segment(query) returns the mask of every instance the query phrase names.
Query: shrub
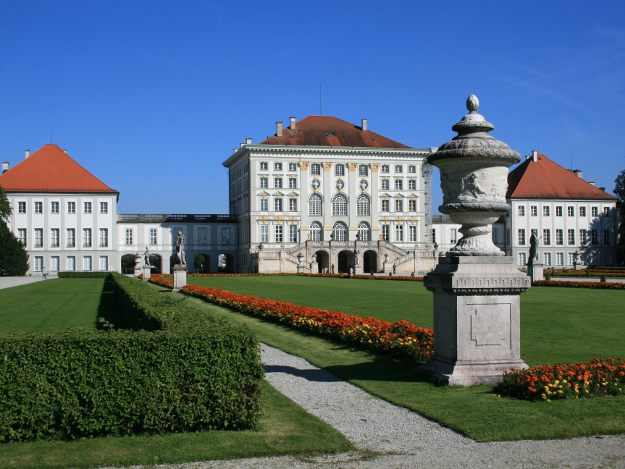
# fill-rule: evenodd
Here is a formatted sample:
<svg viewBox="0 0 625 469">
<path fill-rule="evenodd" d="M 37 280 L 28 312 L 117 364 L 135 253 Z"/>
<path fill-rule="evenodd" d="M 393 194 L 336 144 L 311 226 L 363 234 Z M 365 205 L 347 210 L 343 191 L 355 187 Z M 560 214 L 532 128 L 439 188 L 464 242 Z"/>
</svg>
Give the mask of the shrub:
<svg viewBox="0 0 625 469">
<path fill-rule="evenodd" d="M 21 276 L 25 275 L 29 267 L 28 262 L 28 254 L 20 242 L 6 225 L 4 221 L 0 218 L 0 275 Z"/>
<path fill-rule="evenodd" d="M 58 273 L 58 278 L 105 278 L 112 274 L 109 272 L 84 272 L 66 271 L 62 271 Z"/>
</svg>

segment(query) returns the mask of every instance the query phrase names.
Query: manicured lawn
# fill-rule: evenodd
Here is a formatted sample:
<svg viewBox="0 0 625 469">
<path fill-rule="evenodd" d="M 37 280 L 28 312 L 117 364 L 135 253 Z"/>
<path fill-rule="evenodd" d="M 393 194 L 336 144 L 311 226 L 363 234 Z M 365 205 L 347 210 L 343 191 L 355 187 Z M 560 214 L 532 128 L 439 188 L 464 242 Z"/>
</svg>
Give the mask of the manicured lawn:
<svg viewBox="0 0 625 469">
<path fill-rule="evenodd" d="M 306 412 L 266 383 L 263 387 L 263 414 L 257 431 L 218 431 L 152 436 L 116 437 L 85 439 L 67 442 L 61 441 L 48 441 L 28 443 L 13 443 L 0 445 L 0 468 L 50 468 L 149 465 L 165 463 L 180 463 L 194 461 L 289 454 L 327 453 L 352 450 L 353 446 L 338 432 Z"/>
<path fill-rule="evenodd" d="M 95 328 L 97 313 L 103 293 L 104 278 L 86 278 L 84 279 L 52 279 L 27 285 L 0 290 L 0 333 L 17 331 L 24 332 L 49 332 L 72 327 Z"/>
<path fill-rule="evenodd" d="M 625 330 L 625 291 L 544 287 L 534 287 L 521 296 L 521 345 L 522 357 L 530 366 L 547 363 L 585 361 L 595 357 L 611 356 L 625 358 L 625 342 L 622 335 Z M 363 280 L 332 278 L 261 276 L 257 277 L 189 277 L 190 283 L 224 289 L 236 292 L 365 316 L 372 316 L 391 321 L 405 319 L 419 326 L 432 327 L 432 294 L 425 289 L 422 282 L 404 281 Z"/>
</svg>

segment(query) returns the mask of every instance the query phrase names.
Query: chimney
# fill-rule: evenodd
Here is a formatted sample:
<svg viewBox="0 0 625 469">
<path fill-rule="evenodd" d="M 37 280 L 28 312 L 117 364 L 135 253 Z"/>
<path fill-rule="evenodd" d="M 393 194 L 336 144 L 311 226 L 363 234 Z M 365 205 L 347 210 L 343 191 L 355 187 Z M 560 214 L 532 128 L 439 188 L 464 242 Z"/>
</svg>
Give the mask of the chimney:
<svg viewBox="0 0 625 469">
<path fill-rule="evenodd" d="M 604 192 L 605 192 L 605 187 L 599 187 L 598 189 Z"/>
<path fill-rule="evenodd" d="M 25 159 L 27 159 L 30 155 L 30 149 L 26 149 L 25 152 L 24 160 Z"/>
<path fill-rule="evenodd" d="M 282 137 L 283 135 L 283 125 L 282 121 L 277 121 L 276 124 L 276 134 L 278 137 Z"/>
<path fill-rule="evenodd" d="M 366 118 L 362 118 L 361 121 L 361 127 L 362 131 L 367 131 L 368 129 L 368 120 Z"/>
<path fill-rule="evenodd" d="M 290 129 L 292 130 L 296 130 L 296 117 L 292 116 L 289 118 L 290 124 Z"/>
<path fill-rule="evenodd" d="M 532 150 L 531 158 L 535 164 L 538 160 L 538 151 L 534 150 Z"/>
<path fill-rule="evenodd" d="M 596 183 L 593 181 L 589 181 L 589 185 L 590 184 L 595 187 L 596 187 Z"/>
<path fill-rule="evenodd" d="M 572 173 L 579 177 L 579 178 L 583 178 L 583 175 L 582 170 L 578 169 L 574 169 L 573 171 L 572 169 Z"/>
<path fill-rule="evenodd" d="M 3 163 L 2 161 L 2 174 L 6 173 L 9 169 L 9 162 L 4 161 Z"/>
<path fill-rule="evenodd" d="M 245 145 L 251 145 L 252 143 L 252 139 L 251 137 L 247 137 L 245 140 Z"/>
</svg>

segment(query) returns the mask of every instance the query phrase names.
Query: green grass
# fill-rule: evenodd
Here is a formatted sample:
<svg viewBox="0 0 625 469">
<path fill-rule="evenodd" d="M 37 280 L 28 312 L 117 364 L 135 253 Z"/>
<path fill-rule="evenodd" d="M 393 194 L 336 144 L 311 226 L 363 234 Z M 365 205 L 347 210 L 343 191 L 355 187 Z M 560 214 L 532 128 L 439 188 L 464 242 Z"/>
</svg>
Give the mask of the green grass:
<svg viewBox="0 0 625 469">
<path fill-rule="evenodd" d="M 94 438 L 66 442 L 60 441 L 50 441 L 4 444 L 0 446 L 0 468 L 50 468 L 142 465 L 250 457 L 290 454 L 304 454 L 327 453 L 352 450 L 353 446 L 338 432 L 302 409 L 266 383 L 263 384 L 263 404 L 264 412 L 257 431 L 218 431 L 151 436 Z"/>
<path fill-rule="evenodd" d="M 623 337 L 625 329 L 625 291 L 544 287 L 534 287 L 521 296 L 521 347 L 522 357 L 530 366 L 547 363 L 585 361 L 595 357 L 611 356 L 625 358 L 625 347 Z M 333 278 L 261 276 L 257 277 L 189 277 L 190 283 L 219 288 L 241 293 L 366 316 L 371 316 L 390 321 L 405 319 L 419 326 L 432 327 L 432 294 L 425 289 L 422 282 L 404 281 L 383 281 Z"/>
<path fill-rule="evenodd" d="M 247 324 L 261 341 L 306 359 L 382 398 L 415 411 L 479 441 L 561 438 L 592 435 L 625 433 L 625 396 L 548 402 L 533 402 L 497 397 L 488 386 L 476 386 L 468 388 L 436 386 L 417 377 L 414 364 L 349 348 L 329 341 L 236 313 L 192 298 L 188 298 L 211 313 L 233 322 Z M 526 294 L 522 315 L 526 316 L 523 328 L 526 359 L 532 364 L 554 361 L 582 360 L 603 354 L 623 357 L 622 341 L 617 338 L 625 328 L 619 312 L 624 299 L 622 292 L 547 288 L 535 288 Z M 369 299 L 406 286 L 404 282 L 394 282 L 286 277 L 281 279 L 292 287 L 300 281 L 312 299 L 309 304 L 321 306 L 335 300 L 337 310 L 354 301 L 351 291 L 354 282 L 363 282 L 369 289 L 369 295 L 360 299 L 363 308 L 370 307 Z M 193 278 L 192 280 L 225 288 L 226 278 Z M 254 280 L 280 280 L 275 278 L 241 278 L 227 278 L 234 283 L 243 279 L 248 293 Z M 410 283 L 414 297 L 427 294 L 422 285 Z M 258 288 L 268 296 L 278 298 L 269 287 L 272 282 L 268 281 Z M 401 298 L 386 298 L 393 309 L 401 306 Z M 537 350 L 526 350 L 533 343 Z M 378 313 L 377 317 L 389 317 Z"/>
<path fill-rule="evenodd" d="M 0 333 L 7 332 L 50 332 L 66 328 L 79 327 L 91 329 L 95 328 L 97 314 L 104 285 L 104 278 L 89 278 L 85 279 L 52 279 L 27 285 L 0 290 Z"/>
</svg>

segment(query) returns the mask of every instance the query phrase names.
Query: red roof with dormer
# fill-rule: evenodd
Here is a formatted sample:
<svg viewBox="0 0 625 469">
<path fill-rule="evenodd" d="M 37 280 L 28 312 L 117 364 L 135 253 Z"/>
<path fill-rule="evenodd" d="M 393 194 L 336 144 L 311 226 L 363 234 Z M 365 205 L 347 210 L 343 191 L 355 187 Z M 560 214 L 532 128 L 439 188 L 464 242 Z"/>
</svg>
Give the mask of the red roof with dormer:
<svg viewBox="0 0 625 469">
<path fill-rule="evenodd" d="M 117 193 L 119 192 L 105 184 L 74 160 L 62 149 L 54 144 L 46 144 L 41 148 L 5 173 L 0 176 L 0 186 L 7 192 L 38 192 L 69 193 Z"/>
<path fill-rule="evenodd" d="M 507 198 L 574 199 L 617 200 L 614 196 L 594 186 L 577 175 L 556 163 L 543 154 L 538 153 L 535 162 L 533 157 L 529 157 L 512 171 L 508 174 L 508 189 Z"/>
<path fill-rule="evenodd" d="M 260 144 L 314 146 L 338 146 L 361 147 L 400 148 L 409 148 L 405 145 L 368 130 L 365 130 L 342 119 L 330 116 L 308 116 L 296 122 L 295 129 L 285 128 L 282 136 L 272 135 Z"/>
</svg>

